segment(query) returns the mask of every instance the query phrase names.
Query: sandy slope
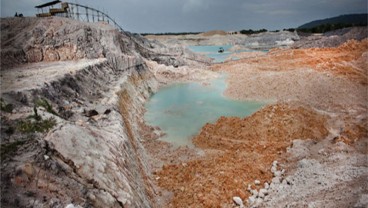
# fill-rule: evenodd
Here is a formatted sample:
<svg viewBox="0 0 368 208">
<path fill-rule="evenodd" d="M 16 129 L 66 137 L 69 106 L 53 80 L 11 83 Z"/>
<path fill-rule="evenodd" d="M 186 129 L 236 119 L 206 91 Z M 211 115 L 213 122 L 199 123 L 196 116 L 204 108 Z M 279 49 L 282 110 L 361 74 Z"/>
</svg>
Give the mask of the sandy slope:
<svg viewBox="0 0 368 208">
<path fill-rule="evenodd" d="M 214 65 L 213 70 L 219 70 L 228 72 L 230 76 L 228 81 L 229 85 L 225 93 L 229 96 L 236 99 L 246 99 L 287 101 L 294 100 L 309 104 L 322 110 L 330 110 L 333 108 L 338 108 L 343 111 L 353 108 L 362 110 L 366 108 L 367 94 L 367 58 L 368 38 L 361 42 L 351 41 L 346 43 L 337 48 L 315 49 L 275 50 L 271 51 L 268 55 L 245 59 L 222 65 Z"/>
</svg>

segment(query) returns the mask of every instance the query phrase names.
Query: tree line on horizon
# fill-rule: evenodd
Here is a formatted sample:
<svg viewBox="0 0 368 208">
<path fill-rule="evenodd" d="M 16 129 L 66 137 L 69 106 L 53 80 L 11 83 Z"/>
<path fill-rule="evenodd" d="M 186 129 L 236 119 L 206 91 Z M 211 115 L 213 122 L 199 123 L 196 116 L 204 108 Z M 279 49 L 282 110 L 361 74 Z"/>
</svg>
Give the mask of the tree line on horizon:
<svg viewBox="0 0 368 208">
<path fill-rule="evenodd" d="M 300 26 L 296 28 L 283 29 L 283 31 L 287 31 L 294 32 L 294 31 L 306 33 L 323 33 L 344 28 L 351 27 L 367 26 L 368 14 L 350 14 L 346 15 L 342 15 L 335 17 L 319 20 L 313 21 Z M 165 33 L 141 33 L 142 36 L 149 35 L 181 35 L 198 34 L 202 32 L 167 32 Z M 249 29 L 245 29 L 238 31 L 241 34 L 249 35 L 254 34 L 263 33 L 269 31 L 266 29 L 255 30 Z M 279 30 L 271 31 L 272 32 L 279 32 Z"/>
<path fill-rule="evenodd" d="M 152 35 L 158 35 L 156 36 L 165 35 L 194 35 L 202 33 L 203 32 L 166 32 L 164 33 L 141 33 L 139 34 L 143 36 Z"/>
<path fill-rule="evenodd" d="M 351 27 L 358 27 L 367 26 L 367 24 L 365 23 L 356 24 L 348 23 L 335 23 L 337 24 L 329 23 L 325 23 L 327 24 L 323 24 L 310 28 L 298 28 L 297 30 L 298 32 L 311 33 L 324 33 L 335 30 Z"/>
<path fill-rule="evenodd" d="M 367 23 L 360 23 L 356 24 L 350 23 L 326 23 L 314 27 L 308 28 L 291 28 L 283 29 L 283 31 L 285 31 L 294 32 L 294 31 L 306 33 L 325 33 L 327 32 L 345 28 L 352 27 L 362 27 L 367 26 Z M 202 33 L 203 32 L 168 32 L 166 33 L 141 33 L 139 34 L 143 36 L 152 35 L 174 35 L 172 36 L 179 35 L 194 35 Z M 267 29 L 254 30 L 250 29 L 244 29 L 239 31 L 240 34 L 249 35 L 263 33 L 268 31 Z M 271 32 L 279 32 L 279 30 L 275 30 L 273 31 L 269 31 Z"/>
</svg>

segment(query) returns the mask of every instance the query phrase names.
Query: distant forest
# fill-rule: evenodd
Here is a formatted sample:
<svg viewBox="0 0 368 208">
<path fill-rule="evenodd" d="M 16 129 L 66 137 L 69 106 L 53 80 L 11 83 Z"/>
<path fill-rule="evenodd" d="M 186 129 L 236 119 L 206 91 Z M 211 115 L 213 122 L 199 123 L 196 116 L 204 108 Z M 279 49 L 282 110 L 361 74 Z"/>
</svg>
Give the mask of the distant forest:
<svg viewBox="0 0 368 208">
<path fill-rule="evenodd" d="M 324 33 L 330 31 L 344 28 L 348 27 L 359 26 L 367 26 L 367 24 L 368 14 L 352 14 L 348 15 L 343 15 L 336 17 L 320 20 L 313 21 L 305 24 L 297 28 L 297 30 L 302 32 L 317 33 Z"/>
<path fill-rule="evenodd" d="M 202 32 L 169 32 L 165 33 L 141 33 L 139 34 L 143 36 L 152 35 L 195 35 L 200 33 Z"/>
<path fill-rule="evenodd" d="M 368 14 L 350 14 L 348 15 L 343 15 L 335 17 L 319 20 L 313 21 L 302 25 L 297 28 L 293 28 L 283 29 L 284 31 L 288 31 L 293 32 L 296 30 L 301 32 L 310 33 L 323 33 L 327 32 L 348 27 L 359 26 L 367 26 Z M 144 36 L 149 35 L 195 35 L 203 32 L 168 32 L 166 33 L 141 33 L 140 35 Z M 264 29 L 257 30 L 246 29 L 238 31 L 242 34 L 248 35 L 261 33 L 269 31 Z M 270 32 L 279 32 L 277 30 Z"/>
<path fill-rule="evenodd" d="M 255 30 L 249 29 L 247 30 L 240 30 L 240 33 L 243 34 L 248 34 L 246 35 L 252 34 L 256 34 L 266 32 L 268 31 L 265 29 Z"/>
</svg>

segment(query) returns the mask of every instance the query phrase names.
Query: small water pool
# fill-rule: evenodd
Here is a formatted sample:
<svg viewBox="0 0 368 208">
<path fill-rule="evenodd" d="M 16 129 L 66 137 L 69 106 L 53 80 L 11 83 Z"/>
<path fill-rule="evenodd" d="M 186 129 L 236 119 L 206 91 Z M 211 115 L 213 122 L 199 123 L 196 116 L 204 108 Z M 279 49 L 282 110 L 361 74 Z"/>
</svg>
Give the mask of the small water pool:
<svg viewBox="0 0 368 208">
<path fill-rule="evenodd" d="M 243 52 L 254 52 L 258 51 L 259 52 L 263 52 L 267 53 L 269 51 L 267 50 L 254 50 L 250 49 L 244 50 L 232 51 L 228 50 L 233 46 L 231 45 L 219 45 L 217 46 L 213 45 L 209 45 L 207 46 L 188 46 L 188 49 L 194 52 L 203 54 L 209 57 L 214 59 L 214 63 L 220 63 L 225 61 L 231 54 Z M 218 51 L 221 47 L 225 50 L 224 51 L 223 53 L 219 53 Z M 238 60 L 238 58 L 234 58 L 231 60 Z"/>
<path fill-rule="evenodd" d="M 212 45 L 208 46 L 188 46 L 188 49 L 192 51 L 197 53 L 201 53 L 211 58 L 213 58 L 215 63 L 219 63 L 224 62 L 229 55 L 232 54 L 229 50 L 232 46 L 230 45 L 223 45 L 217 46 Z M 219 53 L 218 51 L 221 46 L 224 50 L 224 52 L 223 53 Z"/>
<path fill-rule="evenodd" d="M 177 84 L 163 88 L 156 93 L 151 98 L 146 104 L 147 111 L 144 117 L 146 122 L 150 125 L 160 127 L 162 131 L 167 134 L 161 139 L 176 145 L 192 145 L 191 140 L 192 136 L 198 134 L 202 126 L 209 122 L 215 122 L 220 116 L 235 116 L 244 117 L 256 111 L 264 105 L 264 103 L 254 102 L 249 102 L 230 100 L 223 96 L 223 92 L 226 86 L 225 80 L 225 75 L 213 81 L 207 87 L 197 83 Z"/>
</svg>

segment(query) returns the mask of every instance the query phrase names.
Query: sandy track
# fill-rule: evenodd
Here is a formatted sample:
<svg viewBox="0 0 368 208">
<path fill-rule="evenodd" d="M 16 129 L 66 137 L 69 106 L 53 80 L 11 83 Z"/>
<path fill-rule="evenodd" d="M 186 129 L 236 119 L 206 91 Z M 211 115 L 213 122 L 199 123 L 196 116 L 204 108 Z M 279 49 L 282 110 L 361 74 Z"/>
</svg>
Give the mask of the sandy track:
<svg viewBox="0 0 368 208">
<path fill-rule="evenodd" d="M 56 80 L 63 77 L 67 74 L 73 74 L 79 70 L 86 68 L 86 67 L 95 65 L 106 61 L 105 57 L 98 59 L 90 59 L 92 60 L 85 59 L 74 61 L 69 61 L 47 62 L 48 63 L 42 62 L 38 63 L 26 64 L 9 69 L 3 70 L 1 72 L 1 88 L 2 92 L 19 91 L 39 88 L 43 87 L 44 83 L 48 83 Z"/>
</svg>

